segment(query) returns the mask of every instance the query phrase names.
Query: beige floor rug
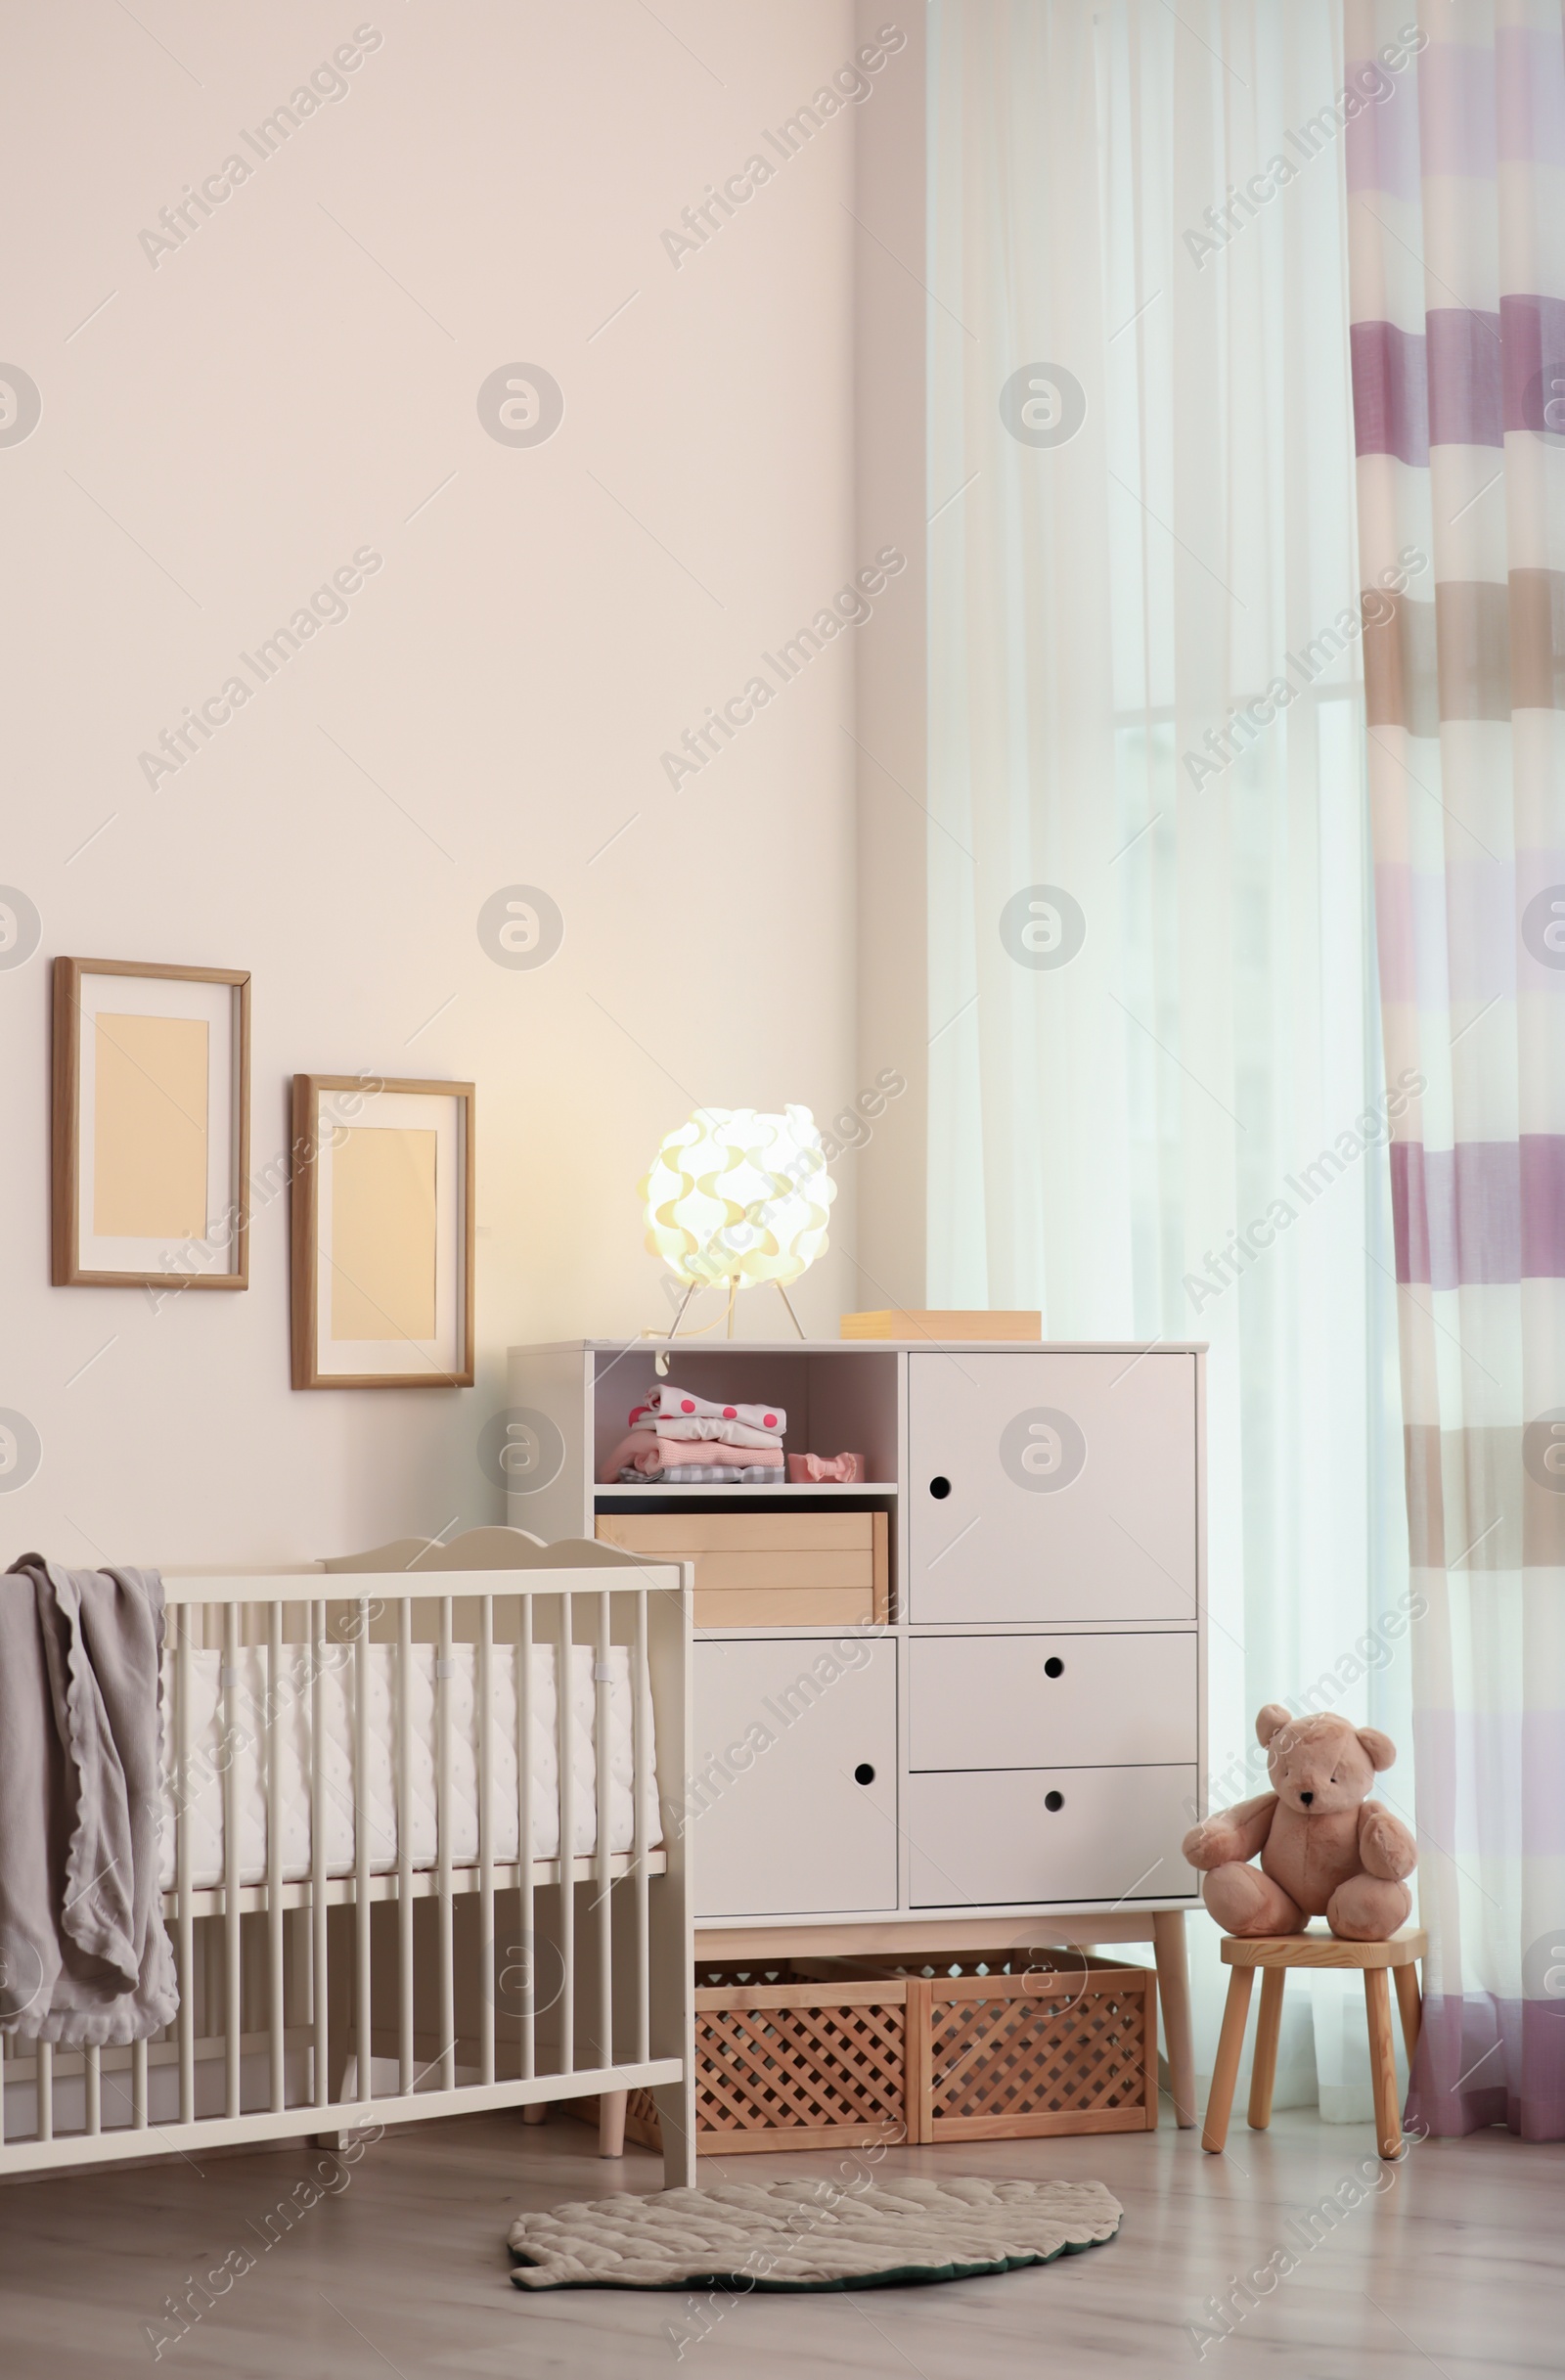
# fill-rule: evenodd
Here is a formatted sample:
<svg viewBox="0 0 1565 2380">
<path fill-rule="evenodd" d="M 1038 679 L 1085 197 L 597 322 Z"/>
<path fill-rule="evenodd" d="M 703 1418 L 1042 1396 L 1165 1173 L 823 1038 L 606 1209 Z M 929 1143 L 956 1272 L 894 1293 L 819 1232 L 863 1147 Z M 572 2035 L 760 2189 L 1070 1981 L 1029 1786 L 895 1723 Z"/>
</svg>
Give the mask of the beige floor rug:
<svg viewBox="0 0 1565 2380">
<path fill-rule="evenodd" d="M 989 2180 L 955 2176 L 937 2180 L 897 2177 L 859 2190 L 806 2179 L 620 2195 L 521 2217 L 509 2233 L 515 2286 L 530 2290 L 589 2286 L 654 2290 L 717 2284 L 735 2290 L 803 2291 L 954 2280 L 1045 2262 L 1111 2240 L 1123 2211 L 1106 2187 L 1096 2182 Z"/>
</svg>

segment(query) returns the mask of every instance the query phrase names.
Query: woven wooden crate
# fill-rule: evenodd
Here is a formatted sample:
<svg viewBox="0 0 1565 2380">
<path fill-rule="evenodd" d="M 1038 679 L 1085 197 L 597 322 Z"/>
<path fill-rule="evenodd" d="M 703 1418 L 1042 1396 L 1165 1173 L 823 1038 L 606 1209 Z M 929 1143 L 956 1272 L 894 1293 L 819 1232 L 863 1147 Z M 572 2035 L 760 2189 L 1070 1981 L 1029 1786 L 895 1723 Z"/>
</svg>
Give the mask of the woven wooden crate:
<svg viewBox="0 0 1565 2380">
<path fill-rule="evenodd" d="M 910 2060 L 909 2132 L 914 2141 L 936 2142 L 1155 2130 L 1158 2121 L 1156 1972 L 1074 1952 L 1055 1952 L 1049 1966 L 1012 1961 L 1008 1972 L 975 1960 L 953 1960 L 918 1975 L 905 1970 L 914 2054 Z"/>
<path fill-rule="evenodd" d="M 695 1995 L 697 2149 L 708 2153 L 828 2147 L 872 2140 L 920 2143 L 1156 2129 L 1156 1972 L 1081 1953 L 1058 1950 L 994 1960 L 947 1959 L 920 1967 L 866 1957 L 794 1961 L 758 1971 L 703 1968 Z M 655 2149 L 661 2142 L 650 2093 L 631 2093 L 626 2135 Z M 574 2102 L 585 2117 L 597 2104 Z"/>
<path fill-rule="evenodd" d="M 697 2151 L 724 2154 L 830 2147 L 863 2142 L 900 2142 L 908 2136 L 909 1982 L 902 1978 L 819 1973 L 826 1963 L 770 1962 L 764 1969 L 698 1967 L 694 2000 Z M 637 2090 L 628 2097 L 626 2136 L 657 2149 L 662 2145 L 651 2093 Z M 570 2109 L 596 2121 L 597 2101 L 578 2100 Z"/>
</svg>

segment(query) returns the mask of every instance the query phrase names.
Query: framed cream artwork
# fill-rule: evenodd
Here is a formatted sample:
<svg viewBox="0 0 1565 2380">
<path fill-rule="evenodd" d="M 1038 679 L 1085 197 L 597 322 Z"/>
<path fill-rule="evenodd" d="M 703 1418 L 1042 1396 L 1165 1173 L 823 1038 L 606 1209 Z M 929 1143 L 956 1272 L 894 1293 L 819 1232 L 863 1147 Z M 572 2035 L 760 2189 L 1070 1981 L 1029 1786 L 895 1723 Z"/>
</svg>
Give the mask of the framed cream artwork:
<svg viewBox="0 0 1565 2380">
<path fill-rule="evenodd" d="M 473 1382 L 474 1088 L 471 1084 L 300 1075 L 293 1080 L 291 1215 L 293 1387 L 467 1387 Z"/>
<path fill-rule="evenodd" d="M 247 1288 L 249 1031 L 250 977 L 246 971 L 60 957 L 54 963 L 51 1278 L 54 1285 L 175 1285 L 229 1289 Z"/>
</svg>

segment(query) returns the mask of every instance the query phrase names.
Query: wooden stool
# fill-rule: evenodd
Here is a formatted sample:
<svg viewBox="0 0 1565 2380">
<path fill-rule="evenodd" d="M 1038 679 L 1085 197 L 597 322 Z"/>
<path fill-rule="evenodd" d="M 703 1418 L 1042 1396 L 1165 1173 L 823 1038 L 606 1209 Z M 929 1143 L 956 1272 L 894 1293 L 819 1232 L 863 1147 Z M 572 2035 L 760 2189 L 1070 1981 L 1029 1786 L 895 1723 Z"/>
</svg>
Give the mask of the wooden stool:
<svg viewBox="0 0 1565 2380">
<path fill-rule="evenodd" d="M 1386 1973 L 1394 1975 L 1404 2037 L 1410 2065 L 1419 2036 L 1421 2001 L 1415 1962 L 1427 1952 L 1427 1933 L 1408 1926 L 1387 1942 L 1353 1942 L 1320 1932 L 1252 1938 L 1224 1936 L 1221 1959 L 1232 1969 L 1202 2135 L 1202 2148 L 1215 2154 L 1224 2151 L 1256 1967 L 1265 1970 L 1247 2120 L 1253 2130 L 1269 2127 L 1286 1970 L 1293 1967 L 1363 1970 L 1364 1984 L 1377 2140 L 1381 2158 L 1398 2158 L 1403 2149 Z"/>
</svg>

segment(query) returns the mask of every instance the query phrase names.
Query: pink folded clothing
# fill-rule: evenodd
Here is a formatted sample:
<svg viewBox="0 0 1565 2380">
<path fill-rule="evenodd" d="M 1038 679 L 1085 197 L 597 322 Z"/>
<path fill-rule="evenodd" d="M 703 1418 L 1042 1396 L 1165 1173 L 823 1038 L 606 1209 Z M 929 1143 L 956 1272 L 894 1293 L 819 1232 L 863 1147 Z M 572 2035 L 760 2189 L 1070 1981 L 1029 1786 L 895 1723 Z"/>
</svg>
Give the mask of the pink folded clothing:
<svg viewBox="0 0 1565 2380">
<path fill-rule="evenodd" d="M 742 1448 L 777 1448 L 777 1435 L 738 1421 L 679 1415 L 651 1415 L 644 1408 L 632 1413 L 631 1427 L 654 1426 L 660 1436 L 687 1442 L 718 1443 Z"/>
<path fill-rule="evenodd" d="M 788 1454 L 786 1463 L 789 1480 L 796 1484 L 860 1482 L 865 1476 L 864 1459 L 861 1455 L 848 1453 L 830 1459 L 807 1453 L 802 1455 Z"/>
<path fill-rule="evenodd" d="M 784 1462 L 783 1449 L 778 1445 L 727 1449 L 704 1443 L 670 1438 L 659 1432 L 656 1443 L 664 1470 L 683 1463 L 716 1464 L 775 1470 L 781 1477 Z"/>
<path fill-rule="evenodd" d="M 617 1482 L 627 1473 L 650 1476 L 662 1472 L 662 1459 L 655 1434 L 649 1429 L 636 1429 L 624 1438 L 600 1467 L 599 1478 L 604 1485 Z"/>
<path fill-rule="evenodd" d="M 693 1480 L 696 1469 L 704 1481 L 710 1471 L 738 1479 L 741 1472 L 748 1483 L 782 1477 L 784 1456 L 781 1445 L 728 1448 L 704 1442 L 671 1439 L 647 1428 L 631 1430 L 600 1467 L 600 1481 L 606 1484 L 622 1480 L 670 1478 L 676 1482 Z"/>
<path fill-rule="evenodd" d="M 779 1407 L 712 1402 L 666 1383 L 657 1383 L 650 1391 L 647 1400 L 647 1411 L 659 1419 L 667 1416 L 700 1418 L 740 1423 L 766 1433 L 768 1438 L 781 1438 L 786 1427 L 786 1414 Z"/>
</svg>

